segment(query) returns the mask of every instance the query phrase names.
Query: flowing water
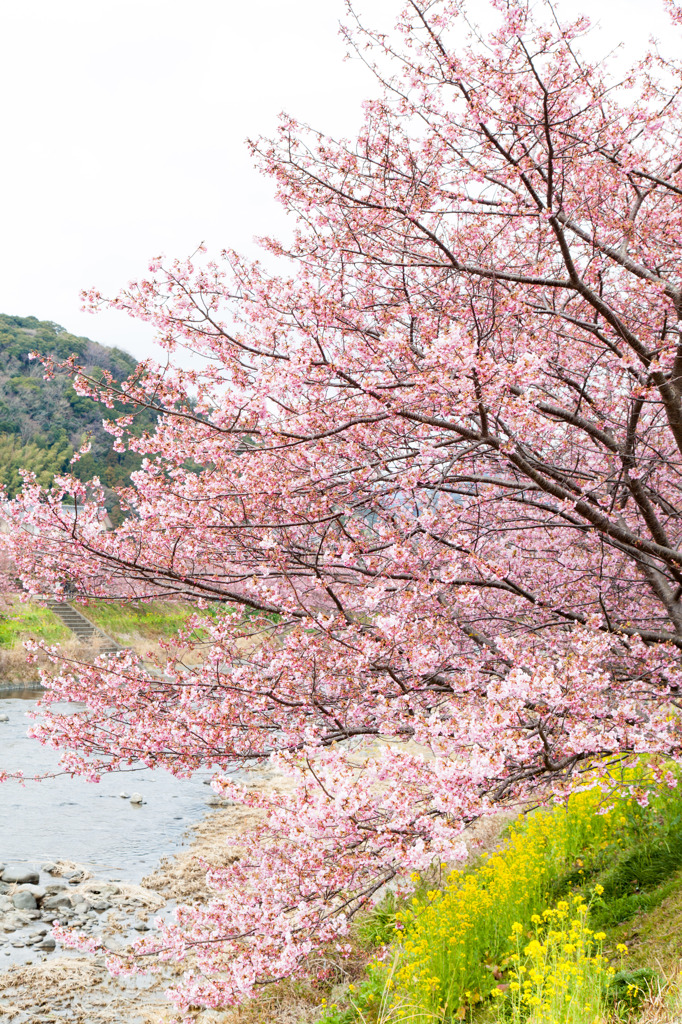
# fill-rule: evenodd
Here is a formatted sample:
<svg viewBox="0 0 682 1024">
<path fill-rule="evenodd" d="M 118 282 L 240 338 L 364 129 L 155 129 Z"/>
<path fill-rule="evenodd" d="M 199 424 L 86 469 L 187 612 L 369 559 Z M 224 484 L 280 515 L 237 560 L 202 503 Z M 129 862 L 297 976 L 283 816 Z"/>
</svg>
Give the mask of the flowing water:
<svg viewBox="0 0 682 1024">
<path fill-rule="evenodd" d="M 113 774 L 96 784 L 64 775 L 38 782 L 10 780 L 0 784 L 0 862 L 39 867 L 43 862 L 67 859 L 85 866 L 100 878 L 136 881 L 155 867 L 162 856 L 178 849 L 189 826 L 205 813 L 211 790 L 204 784 L 210 773 L 196 773 L 191 779 L 176 779 L 163 770 L 141 768 L 130 772 Z M 0 715 L 7 714 L 9 721 L 0 721 L 0 770 L 21 770 L 28 776 L 56 770 L 60 754 L 25 735 L 30 722 L 25 714 L 35 706 L 39 691 L 26 689 L 0 692 Z M 133 805 L 122 793 L 129 795 L 140 793 L 145 801 L 141 806 Z"/>
</svg>

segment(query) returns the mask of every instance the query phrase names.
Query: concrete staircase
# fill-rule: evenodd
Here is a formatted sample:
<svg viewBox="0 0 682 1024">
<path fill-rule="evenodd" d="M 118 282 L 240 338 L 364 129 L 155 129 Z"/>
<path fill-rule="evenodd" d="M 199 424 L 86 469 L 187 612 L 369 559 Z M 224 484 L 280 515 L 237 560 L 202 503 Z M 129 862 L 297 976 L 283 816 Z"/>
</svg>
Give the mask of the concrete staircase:
<svg viewBox="0 0 682 1024">
<path fill-rule="evenodd" d="M 88 643 L 99 640 L 98 647 L 99 653 L 111 653 L 125 649 L 97 627 L 78 610 L 68 603 L 58 601 L 50 597 L 45 604 L 81 642 Z"/>
</svg>

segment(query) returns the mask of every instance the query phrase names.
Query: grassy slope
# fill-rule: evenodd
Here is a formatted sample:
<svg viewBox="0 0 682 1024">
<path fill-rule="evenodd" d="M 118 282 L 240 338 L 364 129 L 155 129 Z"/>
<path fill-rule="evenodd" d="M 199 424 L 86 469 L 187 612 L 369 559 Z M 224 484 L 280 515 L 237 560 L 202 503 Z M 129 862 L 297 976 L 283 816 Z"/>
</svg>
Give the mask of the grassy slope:
<svg viewBox="0 0 682 1024">
<path fill-rule="evenodd" d="M 633 972 L 642 968 L 649 968 L 657 973 L 648 995 L 636 1012 L 632 1014 L 634 1024 L 680 1024 L 682 1020 L 682 870 L 667 879 L 659 889 L 667 893 L 658 906 L 646 912 L 639 912 L 629 920 L 611 929 L 611 942 L 621 942 L 628 946 L 627 964 Z"/>
<path fill-rule="evenodd" d="M 49 644 L 67 641 L 71 634 L 56 616 L 50 611 L 34 603 L 21 603 L 18 598 L 4 597 L 0 599 L 0 648 L 8 650 L 19 647 L 28 639 L 41 640 Z"/>
<path fill-rule="evenodd" d="M 136 635 L 145 639 L 154 640 L 171 637 L 179 628 L 183 627 L 196 611 L 194 606 L 186 602 L 123 603 L 100 601 L 90 601 L 76 606 L 88 618 L 106 633 L 122 642 Z M 71 638 L 70 632 L 51 611 L 33 602 L 23 603 L 15 596 L 0 597 L 0 648 L 10 649 L 20 647 L 26 640 L 36 639 L 51 643 L 61 643 Z"/>
<path fill-rule="evenodd" d="M 682 968 L 682 872 L 678 872 L 668 881 L 669 893 L 659 906 L 648 912 L 639 914 L 616 928 L 612 933 L 614 940 L 625 943 L 628 947 L 632 963 L 637 967 L 651 964 L 667 975 L 677 974 Z"/>
<path fill-rule="evenodd" d="M 191 615 L 195 614 L 197 610 L 194 606 L 187 602 L 176 601 L 172 602 L 155 601 L 150 603 L 136 602 L 126 603 L 98 601 L 90 601 L 84 604 L 77 604 L 78 609 L 107 634 L 122 642 L 136 634 L 150 640 L 169 638 L 186 624 Z"/>
<path fill-rule="evenodd" d="M 37 666 L 28 664 L 23 644 L 28 640 L 39 640 L 48 644 L 59 643 L 65 645 L 67 652 L 87 659 L 95 652 L 86 645 L 80 645 L 70 632 L 52 612 L 33 602 L 23 603 L 15 596 L 0 597 L 0 683 L 17 683 L 36 680 L 39 667 L 47 667 L 45 656 L 39 656 Z M 92 601 L 75 606 L 106 634 L 145 657 L 158 652 L 159 643 L 172 637 L 197 610 L 194 606 L 186 602 L 160 602 L 123 604 L 118 602 Z"/>
</svg>

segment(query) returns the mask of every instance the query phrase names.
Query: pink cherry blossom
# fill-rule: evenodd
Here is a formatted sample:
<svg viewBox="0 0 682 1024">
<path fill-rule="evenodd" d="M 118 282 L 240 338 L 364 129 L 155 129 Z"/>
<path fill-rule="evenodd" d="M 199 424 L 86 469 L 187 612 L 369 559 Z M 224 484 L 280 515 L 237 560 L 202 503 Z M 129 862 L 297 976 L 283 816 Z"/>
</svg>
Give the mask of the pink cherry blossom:
<svg viewBox="0 0 682 1024">
<path fill-rule="evenodd" d="M 28 593 L 145 599 L 183 597 L 197 603 L 197 615 L 152 666 L 129 651 L 101 657 L 93 667 L 50 653 L 62 669 L 44 698 L 33 734 L 63 749 L 66 769 L 93 777 L 140 761 L 182 775 L 210 766 L 218 790 L 259 814 L 230 867 L 207 867 L 213 901 L 179 909 L 176 920 L 140 944 L 140 958 L 188 959 L 187 974 L 173 995 L 179 1006 L 237 1004 L 267 981 L 305 971 L 320 943 L 344 944 L 350 920 L 389 884 L 407 890 L 411 871 L 462 858 L 468 824 L 503 803 L 512 807 L 563 794 L 589 771 L 605 780 L 639 754 L 653 755 L 663 781 L 680 755 L 682 348 L 681 62 L 649 53 L 621 81 L 580 55 L 586 19 L 558 26 L 549 5 L 495 2 L 498 26 L 486 39 L 468 38 L 463 0 L 410 0 L 392 36 L 365 30 L 349 11 L 348 43 L 375 69 L 383 92 L 368 103 L 357 140 L 333 140 L 285 116 L 275 139 L 252 142 L 253 153 L 292 219 L 290 241 L 262 240 L 280 273 L 228 250 L 213 260 L 201 249 L 187 261 L 155 258 L 146 277 L 110 300 L 91 290 L 88 306 L 110 305 L 153 325 L 169 353 L 184 345 L 206 357 L 201 369 L 181 370 L 145 362 L 124 384 L 90 379 L 73 363 L 75 388 L 112 408 L 116 398 L 160 414 L 154 434 L 136 432 L 135 417 L 106 417 L 117 449 L 138 451 L 144 463 L 119 498 L 128 515 L 113 533 L 101 531 L 102 489 L 64 475 L 46 492 L 27 475 L 22 496 L 5 514 L 16 524 L 11 556 Z M 269 794 L 235 781 L 230 773 L 270 765 L 286 782 Z M 66 717 L 55 704 L 82 701 L 82 711 Z M 210 601 L 225 609 L 215 617 L 204 613 Z"/>
</svg>

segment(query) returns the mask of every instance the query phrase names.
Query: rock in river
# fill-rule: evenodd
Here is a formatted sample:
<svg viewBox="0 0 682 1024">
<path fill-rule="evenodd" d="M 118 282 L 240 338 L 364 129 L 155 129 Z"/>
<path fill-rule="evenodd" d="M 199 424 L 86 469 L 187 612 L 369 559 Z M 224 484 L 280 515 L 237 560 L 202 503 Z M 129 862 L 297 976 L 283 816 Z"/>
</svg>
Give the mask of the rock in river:
<svg viewBox="0 0 682 1024">
<path fill-rule="evenodd" d="M 39 903 L 46 895 L 48 891 L 42 886 L 31 883 L 27 883 L 21 886 L 21 891 L 29 891 L 36 899 Z"/>
<path fill-rule="evenodd" d="M 39 873 L 35 870 L 21 867 L 11 868 L 5 868 L 2 874 L 2 879 L 5 883 L 26 884 L 39 884 Z"/>
<path fill-rule="evenodd" d="M 90 906 L 94 910 L 100 912 L 110 909 L 112 905 L 109 901 L 103 899 L 99 899 L 91 902 Z"/>
<path fill-rule="evenodd" d="M 70 908 L 72 904 L 70 896 L 65 893 L 47 897 L 43 902 L 43 910 L 56 910 L 66 908 Z"/>
<path fill-rule="evenodd" d="M 36 910 L 38 905 L 36 898 L 32 893 L 26 890 L 23 890 L 16 893 L 11 897 L 14 907 L 19 910 Z"/>
</svg>

